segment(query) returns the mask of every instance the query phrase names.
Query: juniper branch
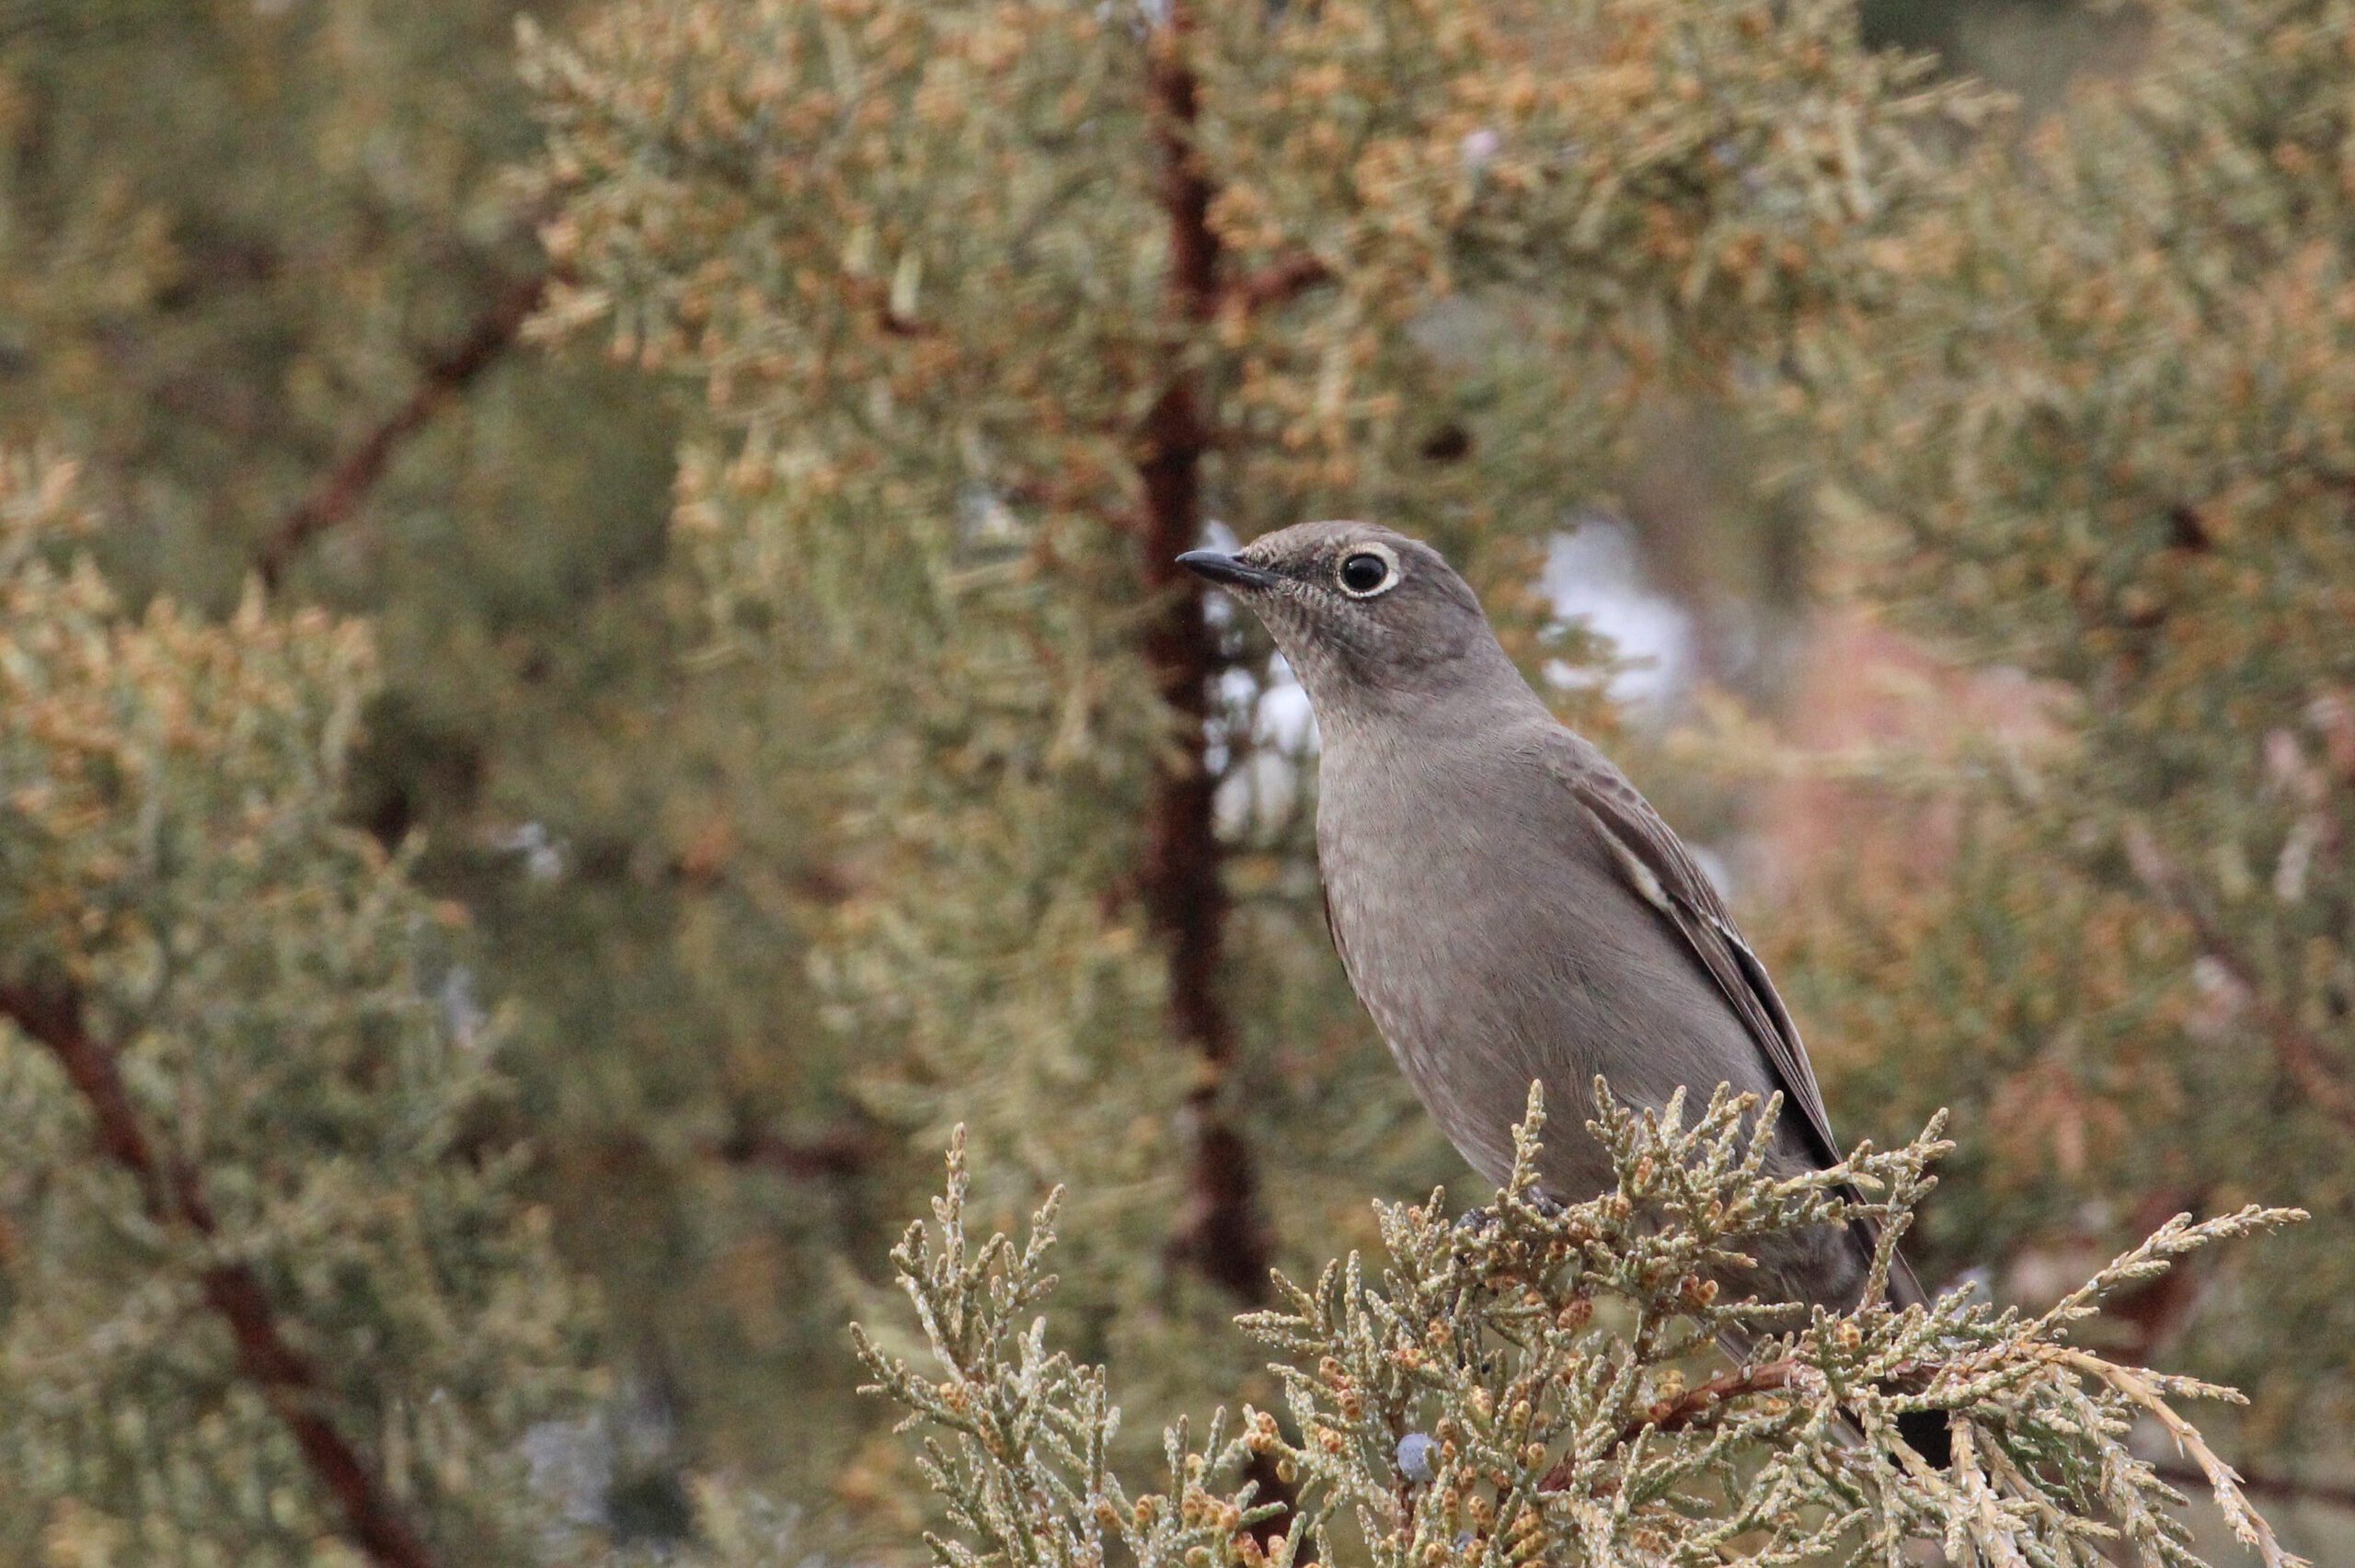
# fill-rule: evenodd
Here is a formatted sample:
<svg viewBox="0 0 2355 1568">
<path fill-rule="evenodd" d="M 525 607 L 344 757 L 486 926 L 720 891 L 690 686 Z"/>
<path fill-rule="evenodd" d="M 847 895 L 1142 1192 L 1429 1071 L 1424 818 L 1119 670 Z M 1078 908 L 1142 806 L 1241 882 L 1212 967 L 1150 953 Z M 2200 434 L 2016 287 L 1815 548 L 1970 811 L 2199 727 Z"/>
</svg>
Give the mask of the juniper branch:
<svg viewBox="0 0 2355 1568">
<path fill-rule="evenodd" d="M 2196 1562 L 2169 1482 L 2125 1445 L 2134 1417 L 2157 1418 L 2196 1460 L 2236 1530 L 2269 1568 L 2293 1565 L 2238 1482 L 2172 1402 L 2231 1392 L 2105 1360 L 2065 1337 L 2095 1303 L 2204 1245 L 2295 1220 L 2292 1211 L 2248 1209 L 2201 1223 L 2173 1220 L 2051 1312 L 2030 1317 L 1958 1296 L 1900 1312 L 1875 1299 L 1779 1331 L 1781 1303 L 1722 1298 L 1748 1247 L 1777 1232 L 1876 1214 L 1901 1221 L 1926 1185 L 1936 1130 L 1897 1150 L 1861 1149 L 1832 1170 L 1777 1182 L 1758 1165 L 1759 1102 L 1721 1090 L 1689 1121 L 1681 1098 L 1656 1112 L 1624 1106 L 1603 1091 L 1590 1134 L 1603 1141 L 1620 1175 L 1617 1190 L 1564 1209 L 1534 1202 L 1540 1104 L 1516 1133 L 1517 1165 L 1479 1230 L 1460 1230 L 1440 1203 L 1378 1207 L 1388 1260 L 1377 1283 L 1356 1254 L 1329 1265 L 1312 1287 L 1279 1280 L 1282 1306 L 1239 1320 L 1274 1351 L 1297 1440 L 1269 1413 L 1246 1407 L 1234 1442 L 1215 1420 L 1207 1445 L 1170 1433 L 1171 1491 L 1134 1497 L 1092 1466 L 1115 1422 L 1101 1373 L 1047 1352 L 1041 1322 L 1019 1333 L 1009 1307 L 1043 1300 L 1048 1212 L 1019 1253 L 1001 1236 L 971 1253 L 962 1230 L 962 1146 L 934 1230 L 914 1230 L 893 1257 L 946 1381 L 936 1386 L 860 1333 L 879 1391 L 962 1443 L 934 1450 L 929 1471 L 966 1536 L 934 1548 L 958 1568 L 1097 1562 L 1109 1528 L 1141 1561 L 1250 1567 L 1330 1550 L 1335 1517 L 1353 1512 L 1373 1568 L 1410 1568 L 1442 1561 L 1510 1568 L 1531 1562 L 1895 1562 L 1916 1541 L 1939 1541 L 1952 1558 L 2088 1566 L 2120 1540 L 2152 1567 Z M 1302 1487 L 1291 1531 L 1261 1543 L 1249 1526 L 1269 1516 L 1240 1461 L 1261 1456 Z M 1934 1470 L 1895 1433 L 1898 1413 L 1944 1411 L 1955 1431 L 1956 1467 Z M 1689 1383 L 1683 1364 L 1736 1324 L 1761 1347 L 1753 1363 Z"/>
<path fill-rule="evenodd" d="M 382 1568 L 432 1568 L 434 1559 L 373 1471 L 325 1411 L 326 1384 L 312 1361 L 289 1341 L 260 1278 L 244 1264 L 216 1261 L 198 1275 L 203 1300 L 233 1337 L 239 1368 L 286 1427 L 316 1480 L 339 1507 L 352 1542 Z M 86 1106 L 100 1150 L 138 1185 L 147 1216 L 160 1225 L 180 1226 L 209 1241 L 221 1230 L 197 1171 L 187 1162 L 161 1154 L 144 1132 L 111 1049 L 89 1034 L 81 1000 L 70 988 L 21 985 L 0 987 L 0 1014 L 52 1054 Z"/>
</svg>

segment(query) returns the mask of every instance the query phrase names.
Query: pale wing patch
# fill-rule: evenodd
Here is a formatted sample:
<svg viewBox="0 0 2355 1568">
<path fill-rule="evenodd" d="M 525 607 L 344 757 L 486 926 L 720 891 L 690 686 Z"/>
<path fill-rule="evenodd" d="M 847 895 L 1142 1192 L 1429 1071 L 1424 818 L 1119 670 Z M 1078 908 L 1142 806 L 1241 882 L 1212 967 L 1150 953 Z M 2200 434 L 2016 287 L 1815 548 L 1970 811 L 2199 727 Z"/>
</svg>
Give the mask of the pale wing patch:
<svg viewBox="0 0 2355 1568">
<path fill-rule="evenodd" d="M 1672 918 L 1680 918 L 1679 911 L 1658 876 L 1588 804 L 1581 800 L 1580 805 L 1594 823 L 1599 835 L 1611 851 L 1626 880 L 1647 902 Z"/>
</svg>

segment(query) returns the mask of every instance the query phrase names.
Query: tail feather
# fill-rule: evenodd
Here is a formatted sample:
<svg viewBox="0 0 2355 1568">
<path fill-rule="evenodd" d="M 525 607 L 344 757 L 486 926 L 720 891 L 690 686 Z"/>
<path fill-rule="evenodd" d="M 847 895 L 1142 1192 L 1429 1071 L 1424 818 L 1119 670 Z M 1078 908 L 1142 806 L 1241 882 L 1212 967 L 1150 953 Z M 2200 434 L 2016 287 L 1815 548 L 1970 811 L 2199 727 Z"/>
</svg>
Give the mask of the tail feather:
<svg viewBox="0 0 2355 1568">
<path fill-rule="evenodd" d="M 1896 1423 L 1900 1436 L 1930 1464 L 1940 1471 L 1949 1469 L 1953 1460 L 1951 1434 L 1947 1413 L 1938 1410 L 1901 1413 Z M 1916 1305 L 1929 1305 L 1929 1297 L 1901 1252 L 1893 1257 L 1890 1281 L 1890 1302 L 1899 1310 Z"/>
<path fill-rule="evenodd" d="M 1900 1413 L 1896 1423 L 1900 1436 L 1932 1466 L 1942 1471 L 1950 1468 L 1953 1461 L 1951 1433 L 1946 1413 L 1939 1411 L 1918 1411 Z"/>
<path fill-rule="evenodd" d="M 1946 1413 L 1936 1411 L 1901 1412 L 1895 1423 L 1900 1437 L 1933 1468 L 1942 1471 L 1951 1469 L 1953 1461 L 1952 1439 Z M 1843 1425 L 1852 1437 L 1863 1442 L 1862 1427 L 1844 1409 Z"/>
<path fill-rule="evenodd" d="M 1895 1420 L 1901 1438 L 1934 1468 L 1943 1471 L 1952 1467 L 1953 1447 L 1947 1414 L 1942 1411 L 1902 1412 Z M 1929 1304 L 1929 1297 L 1901 1253 L 1893 1261 L 1889 1285 L 1889 1302 L 1897 1309 Z M 1722 1348 L 1738 1363 L 1748 1361 L 1750 1347 L 1743 1335 L 1730 1331 L 1719 1334 Z M 1852 1419 L 1846 1423 L 1851 1432 L 1861 1439 L 1861 1430 Z"/>
</svg>

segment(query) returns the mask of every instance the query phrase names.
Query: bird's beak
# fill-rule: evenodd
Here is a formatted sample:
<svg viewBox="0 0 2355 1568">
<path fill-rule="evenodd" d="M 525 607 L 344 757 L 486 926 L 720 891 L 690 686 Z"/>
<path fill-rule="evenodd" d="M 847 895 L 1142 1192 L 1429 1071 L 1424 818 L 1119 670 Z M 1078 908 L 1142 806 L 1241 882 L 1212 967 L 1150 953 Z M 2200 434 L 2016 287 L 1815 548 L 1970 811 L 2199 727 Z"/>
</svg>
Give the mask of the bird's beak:
<svg viewBox="0 0 2355 1568">
<path fill-rule="evenodd" d="M 1212 550 L 1195 550 L 1181 555 L 1176 558 L 1178 564 L 1203 578 L 1234 589 L 1246 589 L 1263 587 L 1276 580 L 1276 574 L 1228 554 Z"/>
</svg>

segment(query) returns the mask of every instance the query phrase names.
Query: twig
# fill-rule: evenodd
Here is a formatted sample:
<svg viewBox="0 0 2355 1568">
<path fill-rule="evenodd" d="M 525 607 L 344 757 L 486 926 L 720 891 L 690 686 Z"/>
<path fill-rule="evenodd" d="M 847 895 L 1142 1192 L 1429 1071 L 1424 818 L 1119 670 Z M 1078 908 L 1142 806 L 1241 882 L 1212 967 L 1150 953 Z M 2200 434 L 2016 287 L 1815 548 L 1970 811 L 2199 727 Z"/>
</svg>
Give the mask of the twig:
<svg viewBox="0 0 2355 1568">
<path fill-rule="evenodd" d="M 1624 1427 L 1613 1447 L 1623 1447 L 1648 1429 L 1670 1433 L 1682 1430 L 1731 1402 L 1752 1394 L 1779 1391 L 1791 1385 L 1797 1365 L 1789 1360 L 1778 1360 L 1727 1372 L 1688 1390 L 1674 1398 L 1656 1401 Z M 1539 1482 L 1540 1491 L 1559 1491 L 1570 1484 L 1572 1456 L 1565 1456 Z"/>
<path fill-rule="evenodd" d="M 2150 1376 L 2076 1349 L 2062 1348 L 2051 1352 L 2051 1359 L 2109 1386 L 2157 1421 L 2197 1468 L 2235 1538 L 2257 1552 L 2265 1568 L 2306 1568 L 2305 1561 L 2285 1551 L 2269 1524 L 2246 1503 L 2246 1483 L 2234 1469 L 2211 1449 L 2199 1432 L 2167 1403 Z"/>
<path fill-rule="evenodd" d="M 1241 303 L 1247 311 L 1257 311 L 1284 303 L 1319 284 L 1331 280 L 1331 271 L 1321 259 L 1307 251 L 1296 251 L 1281 257 L 1258 269 L 1235 280 L 1227 288 L 1228 295 Z"/>
<path fill-rule="evenodd" d="M 2318 1044 L 2294 1017 L 2266 994 L 2256 974 L 2230 937 L 2182 885 L 2182 878 L 2152 835 L 2136 823 L 2125 836 L 2128 857 L 2140 879 L 2163 905 L 2186 921 L 2203 953 L 2241 991 L 2250 1011 L 2265 1031 L 2280 1066 L 2316 1105 L 2350 1130 L 2355 1130 L 2355 1093 Z"/>
<path fill-rule="evenodd" d="M 2309 1504 L 2355 1512 L 2355 1483 L 2312 1482 L 2291 1477 L 2258 1473 L 2239 1476 L 2238 1486 L 2243 1493 L 2298 1504 Z M 2179 1461 L 2154 1462 L 2153 1468 L 2160 1476 L 2174 1483 L 2194 1486 L 2208 1485 L 2208 1474 L 2197 1465 Z"/>
<path fill-rule="evenodd" d="M 796 1178 L 813 1179 L 856 1175 L 872 1164 L 876 1152 L 871 1139 L 854 1127 L 837 1127 L 806 1139 L 791 1139 L 768 1130 L 743 1128 L 702 1146 L 702 1152 L 723 1162 L 775 1172 Z"/>
<path fill-rule="evenodd" d="M 1681 1430 L 1724 1404 L 1750 1394 L 1778 1391 L 1790 1386 L 1797 1365 L 1786 1359 L 1755 1366 L 1747 1366 L 1712 1379 L 1671 1399 L 1656 1401 L 1621 1433 L 1621 1442 L 1629 1441 L 1648 1427 L 1669 1433 Z"/>
<path fill-rule="evenodd" d="M 332 1394 L 306 1356 L 285 1339 L 266 1290 L 249 1265 L 224 1262 L 204 1267 L 198 1278 L 205 1303 L 226 1325 L 236 1347 L 238 1368 L 288 1429 L 312 1474 L 341 1511 L 350 1538 L 381 1568 L 432 1568 L 433 1558 L 356 1451 L 323 1412 Z M 146 1138 L 111 1050 L 87 1034 L 80 998 L 70 990 L 0 986 L 0 1013 L 54 1057 L 91 1114 L 99 1150 L 136 1181 L 146 1214 L 159 1225 L 181 1224 L 208 1240 L 218 1235 L 218 1224 L 195 1168 L 180 1159 L 163 1159 Z"/>
<path fill-rule="evenodd" d="M 544 272 L 507 285 L 465 336 L 427 364 L 419 383 L 404 404 L 353 444 L 308 495 L 287 513 L 263 546 L 257 567 L 266 586 L 276 589 L 293 560 L 314 538 L 349 520 L 381 477 L 402 445 L 428 424 L 434 415 L 481 374 L 512 343 L 545 296 L 551 277 Z"/>
</svg>

